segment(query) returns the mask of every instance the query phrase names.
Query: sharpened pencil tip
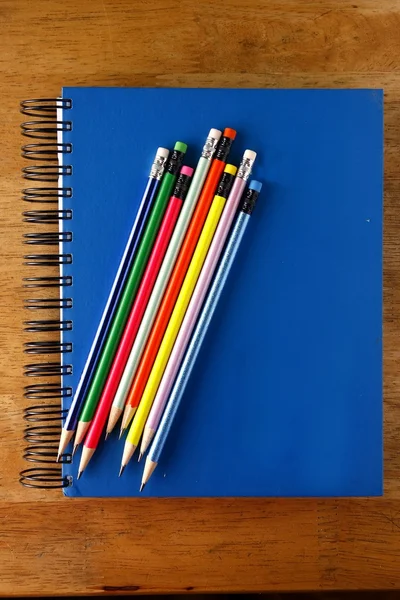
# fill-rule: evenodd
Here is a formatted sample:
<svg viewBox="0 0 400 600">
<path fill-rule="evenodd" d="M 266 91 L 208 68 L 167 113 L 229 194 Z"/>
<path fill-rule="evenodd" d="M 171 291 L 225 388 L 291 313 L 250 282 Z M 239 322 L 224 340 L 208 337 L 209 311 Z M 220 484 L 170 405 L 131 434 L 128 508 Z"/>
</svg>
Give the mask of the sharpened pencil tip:
<svg viewBox="0 0 400 600">
<path fill-rule="evenodd" d="M 109 436 L 109 432 L 107 431 L 105 435 L 105 442 L 107 440 Z"/>
<path fill-rule="evenodd" d="M 125 468 L 125 465 L 122 465 L 120 469 L 119 476 L 120 478 L 123 473 Z"/>
<path fill-rule="evenodd" d="M 79 446 L 79 444 L 75 444 L 73 448 L 72 455 L 73 458 Z"/>
<path fill-rule="evenodd" d="M 142 458 L 143 454 L 141 451 L 138 458 L 138 462 L 140 462 L 141 458 Z"/>
<path fill-rule="evenodd" d="M 140 492 L 142 492 L 146 484 L 144 483 L 142 483 L 140 487 Z"/>
<path fill-rule="evenodd" d="M 79 471 L 78 474 L 77 479 L 79 480 L 83 473 L 83 471 Z"/>
<path fill-rule="evenodd" d="M 61 455 L 61 453 L 58 453 L 57 456 L 56 462 L 58 463 L 60 459 Z"/>
<path fill-rule="evenodd" d="M 125 429 L 121 429 L 120 431 L 119 438 L 120 440 L 123 435 L 125 431 Z"/>
</svg>

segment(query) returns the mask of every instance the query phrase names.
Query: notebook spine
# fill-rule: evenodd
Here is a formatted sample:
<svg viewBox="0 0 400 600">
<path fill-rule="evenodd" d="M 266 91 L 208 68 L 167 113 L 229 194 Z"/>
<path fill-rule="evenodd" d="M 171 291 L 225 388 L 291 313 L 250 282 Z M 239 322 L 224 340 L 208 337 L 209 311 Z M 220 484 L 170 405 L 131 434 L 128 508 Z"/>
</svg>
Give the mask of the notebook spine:
<svg viewBox="0 0 400 600">
<path fill-rule="evenodd" d="M 64 184 L 72 173 L 72 165 L 64 164 L 72 150 L 72 143 L 60 143 L 60 132 L 72 130 L 72 122 L 58 116 L 72 107 L 71 99 L 27 99 L 20 104 L 21 112 L 30 119 L 21 124 L 22 135 L 34 140 L 22 146 L 22 158 L 39 164 L 31 164 L 22 169 L 22 177 L 33 186 L 22 189 L 22 200 L 32 205 L 32 210 L 25 210 L 22 214 L 23 222 L 37 225 L 37 230 L 23 234 L 23 243 L 35 252 L 24 254 L 24 265 L 36 271 L 40 266 L 45 269 L 42 274 L 33 273 L 23 279 L 23 287 L 27 292 L 31 292 L 36 296 L 24 299 L 24 308 L 39 318 L 24 320 L 24 332 L 30 336 L 34 334 L 43 339 L 29 340 L 24 343 L 24 353 L 36 361 L 25 365 L 23 374 L 33 381 L 24 387 L 24 399 L 33 403 L 24 409 L 24 419 L 26 423 L 24 434 L 26 444 L 23 457 L 33 466 L 20 472 L 20 482 L 26 487 L 47 489 L 68 487 L 71 483 L 70 478 L 62 476 L 61 465 L 55 464 L 63 414 L 60 405 L 61 399 L 72 396 L 72 388 L 60 381 L 72 373 L 72 365 L 61 359 L 61 355 L 72 353 L 72 344 L 60 339 L 61 332 L 72 329 L 72 321 L 66 317 L 72 305 L 72 298 L 60 293 L 61 288 L 72 287 L 72 277 L 62 275 L 59 271 L 62 265 L 72 263 L 72 254 L 64 251 L 72 240 L 72 233 L 67 225 L 72 218 L 72 211 L 62 209 L 62 200 L 72 196 L 72 189 Z M 60 461 L 71 462 L 71 454 L 64 454 Z M 40 247 L 44 247 L 45 251 L 40 253 Z M 64 155 L 59 165 L 60 155 Z"/>
</svg>

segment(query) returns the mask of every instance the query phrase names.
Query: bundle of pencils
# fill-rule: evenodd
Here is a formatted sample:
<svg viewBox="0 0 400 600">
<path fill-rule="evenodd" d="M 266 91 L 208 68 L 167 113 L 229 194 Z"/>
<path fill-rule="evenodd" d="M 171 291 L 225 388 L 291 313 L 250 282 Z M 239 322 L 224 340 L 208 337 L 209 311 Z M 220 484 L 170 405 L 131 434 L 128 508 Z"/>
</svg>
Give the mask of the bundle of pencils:
<svg viewBox="0 0 400 600">
<path fill-rule="evenodd" d="M 129 428 L 122 456 L 120 476 L 141 442 L 139 459 L 149 449 L 144 470 L 141 489 L 146 484 L 158 463 L 202 343 L 261 189 L 261 183 L 253 180 L 245 190 L 256 156 L 254 151 L 246 150 L 238 168 L 226 162 L 236 134 L 235 130 L 228 128 L 223 131 L 211 129 L 205 142 L 196 169 L 182 165 L 187 148 L 183 142 L 177 142 L 171 152 L 164 148 L 158 148 L 127 244 L 61 434 L 58 458 L 63 454 L 75 434 L 73 453 L 83 443 L 78 478 L 82 475 L 97 448 L 104 429 L 107 438 L 122 416 L 120 436 Z"/>
</svg>

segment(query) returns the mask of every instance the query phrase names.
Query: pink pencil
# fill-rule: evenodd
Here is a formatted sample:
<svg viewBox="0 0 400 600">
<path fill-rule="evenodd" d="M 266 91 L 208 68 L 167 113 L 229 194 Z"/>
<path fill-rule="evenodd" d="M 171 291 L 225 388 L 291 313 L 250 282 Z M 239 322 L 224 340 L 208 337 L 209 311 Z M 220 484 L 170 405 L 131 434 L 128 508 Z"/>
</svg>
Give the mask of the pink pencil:
<svg viewBox="0 0 400 600">
<path fill-rule="evenodd" d="M 198 280 L 165 370 L 144 429 L 139 460 L 148 447 L 155 433 L 170 393 L 179 368 L 182 361 L 193 330 L 206 295 L 236 212 L 248 178 L 257 154 L 253 151 L 247 149 L 244 154 L 230 194 L 228 198 Z"/>
</svg>

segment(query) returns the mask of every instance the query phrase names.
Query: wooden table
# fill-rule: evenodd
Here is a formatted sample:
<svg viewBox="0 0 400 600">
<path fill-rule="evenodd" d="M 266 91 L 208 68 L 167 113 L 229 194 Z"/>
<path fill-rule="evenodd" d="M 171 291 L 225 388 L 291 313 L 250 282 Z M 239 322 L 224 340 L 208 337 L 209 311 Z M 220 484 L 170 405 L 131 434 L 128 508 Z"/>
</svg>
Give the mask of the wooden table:
<svg viewBox="0 0 400 600">
<path fill-rule="evenodd" d="M 399 349 L 400 329 L 400 144 L 400 5 L 398 0 L 269 0 L 181 1 L 151 0 L 0 0 L 0 124 L 1 274 L 0 285 L 2 316 L 1 332 L 0 495 L 0 595 L 78 594 L 104 592 L 268 591 L 400 587 L 400 356 Z M 21 177 L 19 101 L 24 98 L 56 96 L 62 85 L 314 87 L 383 87 L 385 91 L 385 371 L 385 491 L 383 499 L 323 500 L 314 499 L 216 500 L 67 500 L 58 492 L 48 493 L 24 489 L 18 482 L 18 472 L 27 465 L 22 460 L 23 363 L 21 322 L 26 316 L 22 303 L 21 277 L 28 272 L 21 264 L 23 227 L 19 213 L 28 207 L 20 200 Z"/>
</svg>

